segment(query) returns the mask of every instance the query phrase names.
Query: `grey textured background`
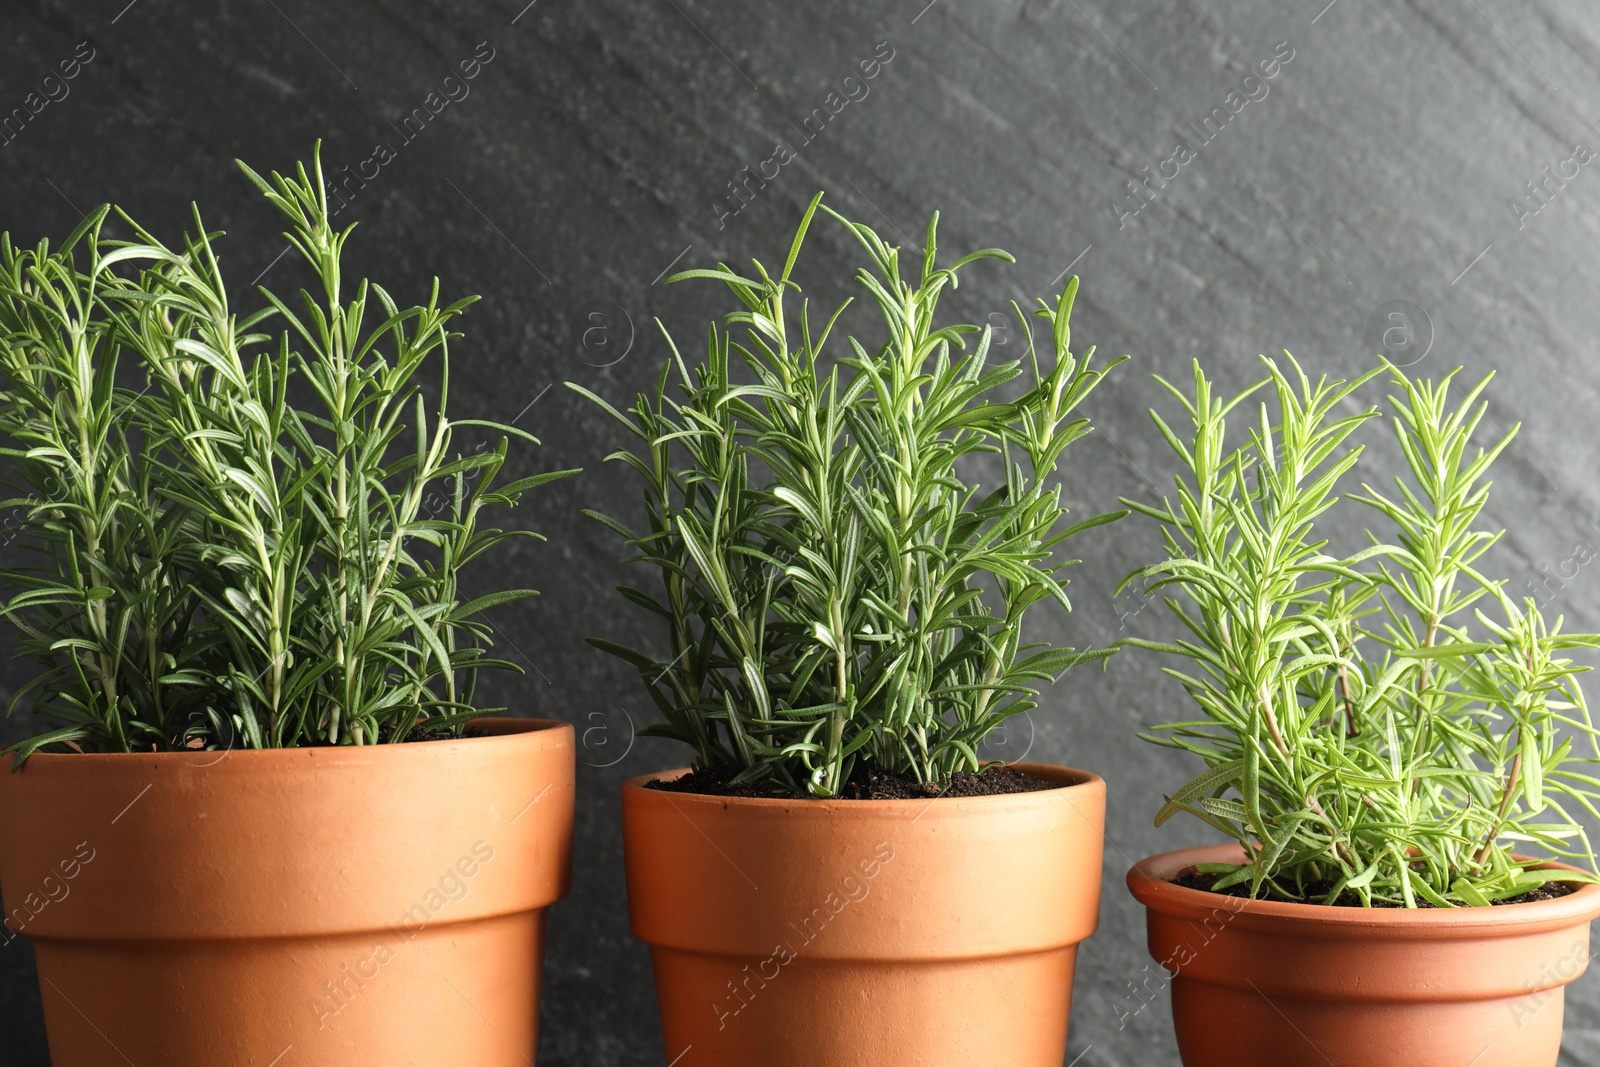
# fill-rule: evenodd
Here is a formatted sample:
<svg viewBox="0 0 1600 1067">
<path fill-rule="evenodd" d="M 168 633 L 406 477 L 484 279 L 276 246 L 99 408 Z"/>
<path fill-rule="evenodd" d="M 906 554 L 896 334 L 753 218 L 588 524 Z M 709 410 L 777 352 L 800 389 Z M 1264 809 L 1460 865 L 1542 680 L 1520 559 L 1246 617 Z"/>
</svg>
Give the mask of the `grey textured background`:
<svg viewBox="0 0 1600 1067">
<path fill-rule="evenodd" d="M 542 588 L 545 597 L 497 618 L 529 676 L 495 683 L 496 702 L 576 723 L 583 738 L 574 893 L 552 913 L 540 1064 L 598 1067 L 663 1063 L 646 952 L 625 927 L 617 796 L 622 778 L 682 761 L 680 751 L 630 736 L 650 715 L 629 671 L 581 643 L 586 633 L 664 644 L 607 590 L 623 577 L 612 538 L 577 515 L 583 505 L 634 515 L 636 492 L 620 467 L 600 463 L 621 435 L 558 383 L 569 378 L 622 401 L 652 378 L 664 349 L 648 322 L 659 315 L 692 350 L 725 302 L 711 288 L 654 284 L 666 268 L 781 257 L 799 210 L 818 187 L 835 207 L 914 244 L 931 209 L 942 210 L 947 249 L 1002 245 L 1019 263 L 972 268 L 948 310 L 981 320 L 1013 298 L 1047 293 L 1069 264 L 1084 277 L 1074 336 L 1135 358 L 1091 402 L 1100 432 L 1068 453 L 1067 494 L 1086 514 L 1169 485 L 1172 467 L 1143 412 L 1163 400 L 1149 374 L 1182 375 L 1193 356 L 1234 387 L 1256 375 L 1255 354 L 1288 348 L 1315 370 L 1349 374 L 1370 362 L 1372 315 L 1391 301 L 1411 302 L 1417 370 L 1500 370 L 1490 418 L 1524 431 L 1501 465 L 1491 518 L 1512 528 L 1495 561 L 1519 591 L 1534 587 L 1584 628 L 1600 627 L 1594 568 L 1574 564 L 1600 550 L 1594 279 L 1600 178 L 1589 165 L 1542 205 L 1523 187 L 1583 146 L 1600 145 L 1600 12 L 1576 0 L 1334 0 L 1086 0 L 731 3 L 724 0 L 307 3 L 303 0 L 94 0 L 86 4 L 10 2 L 0 12 L 0 115 L 19 105 L 85 40 L 95 54 L 69 88 L 0 149 L 0 226 L 24 242 L 63 235 L 91 205 L 111 200 L 174 240 L 197 199 L 209 224 L 228 230 L 224 263 L 240 292 L 258 274 L 281 289 L 298 281 L 274 219 L 229 164 L 287 167 L 322 136 L 330 169 L 357 164 L 385 141 L 398 153 L 351 203 L 354 267 L 418 298 L 436 273 L 450 295 L 481 292 L 456 362 L 454 413 L 516 420 L 546 442 L 517 461 L 526 471 L 583 464 L 590 472 L 536 495 L 519 516 L 552 540 L 518 547 L 499 580 Z M 1179 713 L 1182 699 L 1148 656 L 1118 655 L 1106 673 L 1074 672 L 1047 693 L 1031 725 L 1031 757 L 1096 769 L 1111 782 L 1103 925 L 1081 954 L 1069 1058 L 1086 1067 L 1176 1064 L 1164 999 L 1138 1012 L 1129 984 L 1148 978 L 1140 914 L 1120 882 L 1130 859 L 1202 838 L 1194 824 L 1149 825 L 1156 798 L 1191 773 L 1187 762 L 1137 742 L 1134 729 Z M 1150 527 L 1133 521 L 1080 538 L 1074 614 L 1040 619 L 1036 636 L 1080 647 L 1162 630 L 1160 614 L 1112 587 L 1157 544 Z M 894 58 L 740 213 L 724 218 L 729 182 L 760 162 L 883 41 Z M 29 950 L 23 940 L 0 949 L 6 1064 L 46 1063 Z M 495 51 L 470 90 L 406 143 L 394 126 L 485 40 Z M 1564 1064 L 1600 1064 L 1600 979 L 1591 973 L 1571 988 Z M 800 281 L 822 297 L 842 294 L 860 255 L 824 226 L 801 261 Z M 1283 42 L 1294 56 L 1208 145 L 1192 129 Z M 1181 137 L 1199 152 L 1134 216 L 1125 183 L 1169 157 Z M 1398 458 L 1384 435 L 1361 463 L 1365 478 L 1382 478 Z M 16 686 L 20 668 L 6 664 L 0 688 Z"/>
</svg>

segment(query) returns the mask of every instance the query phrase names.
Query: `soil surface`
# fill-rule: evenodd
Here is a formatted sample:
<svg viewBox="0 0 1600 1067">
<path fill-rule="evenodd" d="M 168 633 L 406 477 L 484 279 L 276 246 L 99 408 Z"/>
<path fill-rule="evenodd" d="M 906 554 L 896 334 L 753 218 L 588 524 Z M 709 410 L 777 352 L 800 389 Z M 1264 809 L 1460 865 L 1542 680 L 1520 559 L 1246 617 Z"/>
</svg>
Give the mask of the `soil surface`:
<svg viewBox="0 0 1600 1067">
<path fill-rule="evenodd" d="M 468 727 L 459 734 L 448 729 L 428 726 L 424 723 L 419 723 L 411 729 L 403 739 L 404 743 L 427 741 L 452 740 L 489 736 L 489 731 L 479 726 Z M 320 735 L 299 747 L 311 748 L 334 747 L 346 747 L 350 744 L 347 740 L 341 745 L 335 745 Z M 185 747 L 174 739 L 173 751 L 202 751 L 204 742 L 198 739 L 191 739 Z M 389 724 L 381 724 L 379 730 L 379 735 L 376 743 L 388 743 L 393 735 L 393 727 Z M 64 743 L 78 753 L 83 751 L 76 743 L 68 741 Z"/>
<path fill-rule="evenodd" d="M 1023 793 L 1061 788 L 1061 784 L 1032 776 L 1009 767 L 997 766 L 978 772 L 957 772 L 946 789 L 919 782 L 913 777 L 870 770 L 858 764 L 837 799 L 864 800 L 923 799 L 935 797 L 967 797 Z M 736 772 L 726 769 L 693 770 L 678 779 L 651 781 L 647 787 L 666 791 L 736 797 L 798 799 L 818 799 L 805 792 L 796 793 L 768 781 L 729 785 Z"/>
<path fill-rule="evenodd" d="M 458 733 L 452 730 L 429 725 L 424 721 L 413 726 L 403 739 L 403 743 L 448 740 L 483 737 L 489 736 L 489 731 L 480 726 L 471 726 Z M 377 743 L 389 743 L 393 736 L 393 724 L 380 724 Z M 315 742 L 305 747 L 338 747 L 332 745 L 324 738 L 320 738 Z"/>
<path fill-rule="evenodd" d="M 425 723 L 418 723 L 409 730 L 403 739 L 405 743 L 426 741 L 451 740 L 489 736 L 489 731 L 479 726 L 468 727 L 458 733 L 454 730 L 430 726 Z M 378 743 L 388 743 L 393 737 L 393 725 L 385 723 L 379 726 Z"/>
<path fill-rule="evenodd" d="M 1250 888 L 1247 883 L 1237 884 L 1219 891 L 1211 887 L 1222 875 L 1199 872 L 1189 867 L 1173 879 L 1173 883 L 1188 888 L 1243 898 L 1249 898 Z M 1548 883 L 1520 896 L 1492 902 L 1494 906 L 1534 902 L 1561 898 L 1577 890 L 1577 883 Z M 1320 904 L 1335 884 L 1331 881 L 1310 884 L 1307 903 Z M 1334 906 L 1349 907 L 1363 907 L 1359 897 L 1354 892 L 1347 890 L 1334 902 Z M 1401 905 L 1375 901 L 1371 906 L 1375 908 L 1395 908 Z M 1418 898 L 1419 909 L 1430 909 L 1436 906 Z"/>
</svg>

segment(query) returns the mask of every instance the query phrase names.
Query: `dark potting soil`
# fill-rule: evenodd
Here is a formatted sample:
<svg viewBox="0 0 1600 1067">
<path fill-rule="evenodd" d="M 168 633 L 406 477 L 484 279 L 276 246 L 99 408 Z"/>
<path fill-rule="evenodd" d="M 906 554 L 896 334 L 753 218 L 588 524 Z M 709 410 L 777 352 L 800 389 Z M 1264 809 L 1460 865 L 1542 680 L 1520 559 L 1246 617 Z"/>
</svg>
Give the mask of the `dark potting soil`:
<svg viewBox="0 0 1600 1067">
<path fill-rule="evenodd" d="M 997 766 L 978 772 L 957 772 L 946 789 L 919 782 L 914 777 L 871 770 L 857 764 L 838 799 L 865 800 L 923 799 L 938 797 L 968 797 L 1023 793 L 1060 788 L 1060 783 L 1035 777 L 1009 767 Z M 676 779 L 651 781 L 647 787 L 667 791 L 731 797 L 814 799 L 810 793 L 790 791 L 769 781 L 729 785 L 736 772 L 728 769 L 705 769 L 693 771 Z"/>
<path fill-rule="evenodd" d="M 489 736 L 489 731 L 480 726 L 471 726 L 458 733 L 446 728 L 435 727 L 424 722 L 414 725 L 403 738 L 404 743 L 484 737 Z M 393 737 L 394 729 L 393 724 L 385 723 L 380 725 L 376 744 L 389 743 Z M 325 738 L 320 738 L 306 747 L 336 747 L 327 742 Z"/>
<path fill-rule="evenodd" d="M 1219 891 L 1211 887 L 1223 875 L 1198 872 L 1192 867 L 1179 873 L 1172 883 L 1188 888 L 1248 899 L 1251 890 L 1247 883 L 1236 884 Z M 1551 882 L 1516 897 L 1492 902 L 1494 906 L 1533 902 L 1561 898 L 1577 890 L 1574 883 Z M 1308 884 L 1307 903 L 1320 903 L 1333 888 L 1333 880 Z M 1360 899 L 1354 892 L 1347 890 L 1334 902 L 1334 906 L 1349 907 L 1363 907 Z M 1374 902 L 1371 906 L 1375 908 L 1395 908 L 1401 905 L 1384 902 Z M 1434 908 L 1433 904 L 1419 899 L 1418 906 L 1422 909 Z"/>
<path fill-rule="evenodd" d="M 403 738 L 404 743 L 483 737 L 489 736 L 489 731 L 480 726 L 470 726 L 458 733 L 450 729 L 429 726 L 424 723 L 418 723 L 411 728 Z M 392 724 L 384 723 L 379 726 L 378 743 L 387 743 L 392 739 L 394 730 Z"/>
</svg>

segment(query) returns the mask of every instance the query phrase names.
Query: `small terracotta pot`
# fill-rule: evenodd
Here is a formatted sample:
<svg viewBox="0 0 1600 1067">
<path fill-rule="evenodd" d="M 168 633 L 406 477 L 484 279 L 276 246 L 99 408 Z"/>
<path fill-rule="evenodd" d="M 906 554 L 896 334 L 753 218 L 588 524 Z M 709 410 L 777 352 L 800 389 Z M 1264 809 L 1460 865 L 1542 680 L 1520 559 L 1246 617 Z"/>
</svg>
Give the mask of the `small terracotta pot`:
<svg viewBox="0 0 1600 1067">
<path fill-rule="evenodd" d="M 1478 908 L 1436 909 L 1369 909 L 1243 899 L 1176 886 L 1170 880 L 1199 862 L 1242 862 L 1238 845 L 1220 845 L 1155 855 L 1136 864 L 1126 877 L 1131 892 L 1147 908 L 1149 952 L 1169 973 L 1178 1044 L 1185 1067 L 1283 1067 L 1287 1065 L 1350 1067 L 1552 1067 L 1559 1056 L 1565 985 L 1584 973 L 1589 959 L 1589 921 L 1600 914 L 1600 885 L 1586 883 L 1569 895 L 1548 901 Z"/>
<path fill-rule="evenodd" d="M 1016 795 L 889 801 L 730 798 L 649 789 L 645 783 L 685 772 L 637 777 L 623 786 L 624 843 L 631 928 L 651 947 L 667 1060 L 676 1067 L 947 1067 L 1061 1067 L 1077 947 L 1097 926 L 1106 784 L 1092 773 L 1023 763 L 1017 769 L 1060 783 L 1061 788 Z"/>
<path fill-rule="evenodd" d="M 37 754 L 17 774 L 0 767 L 0 876 L 10 928 L 33 938 L 53 1067 L 221 1067 L 443 1067 L 527 1067 L 534 1057 L 545 909 L 569 889 L 574 769 L 573 729 L 562 722 L 484 719 L 493 737 L 380 746 L 151 754 Z"/>
</svg>

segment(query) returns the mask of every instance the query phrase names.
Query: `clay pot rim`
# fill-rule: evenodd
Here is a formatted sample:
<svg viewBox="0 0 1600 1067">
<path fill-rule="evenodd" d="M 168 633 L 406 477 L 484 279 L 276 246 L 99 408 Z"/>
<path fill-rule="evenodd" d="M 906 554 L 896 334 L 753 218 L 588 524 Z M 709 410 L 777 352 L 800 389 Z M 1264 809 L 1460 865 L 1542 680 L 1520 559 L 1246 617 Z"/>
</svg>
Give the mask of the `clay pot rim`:
<svg viewBox="0 0 1600 1067">
<path fill-rule="evenodd" d="M 1430 908 L 1365 908 L 1240 898 L 1176 885 L 1170 879 L 1181 871 L 1201 862 L 1238 862 L 1244 851 L 1235 843 L 1182 849 L 1150 856 L 1133 865 L 1125 878 L 1130 893 L 1148 909 L 1195 918 L 1212 916 L 1218 908 L 1235 913 L 1235 921 L 1245 920 L 1249 926 L 1295 926 L 1300 933 L 1346 936 L 1359 930 L 1376 936 L 1449 937 L 1468 931 L 1487 936 L 1503 933 L 1507 936 L 1586 923 L 1600 915 L 1600 883 L 1580 883 L 1575 891 L 1556 899 L 1486 907 Z M 1565 863 L 1542 860 L 1535 865 L 1541 869 L 1580 870 Z"/>
<path fill-rule="evenodd" d="M 783 814 L 807 812 L 830 818 L 849 813 L 872 814 L 920 813 L 936 803 L 942 807 L 959 804 L 997 813 L 1049 803 L 1051 798 L 1069 798 L 1084 791 L 1105 793 L 1105 781 L 1093 772 L 1057 765 L 1017 761 L 1006 765 L 1023 773 L 1063 783 L 1056 788 L 1019 793 L 983 795 L 861 800 L 855 799 L 788 797 L 745 797 L 648 789 L 648 783 L 660 780 L 673 780 L 689 773 L 693 768 L 681 767 L 634 776 L 623 783 L 623 794 L 668 798 L 673 803 L 688 803 L 703 807 L 725 809 L 736 807 L 755 813 Z"/>
<path fill-rule="evenodd" d="M 349 759 L 386 751 L 398 754 L 423 749 L 443 754 L 460 750 L 461 746 L 518 739 L 529 740 L 531 735 L 543 735 L 551 731 L 572 730 L 571 724 L 563 720 L 523 718 L 511 716 L 488 716 L 469 721 L 468 726 L 481 726 L 489 731 L 488 737 L 464 737 L 447 740 L 359 746 L 305 746 L 258 749 L 247 748 L 229 749 L 218 752 L 206 750 L 94 753 L 55 753 L 37 752 L 31 755 L 20 772 L 10 771 L 10 755 L 0 765 L 0 773 L 24 773 L 35 766 L 56 773 L 72 769 L 106 768 L 139 760 L 148 760 L 164 764 L 190 764 L 199 769 L 219 768 L 228 762 L 243 761 L 243 765 L 254 767 L 299 759 Z"/>
</svg>

